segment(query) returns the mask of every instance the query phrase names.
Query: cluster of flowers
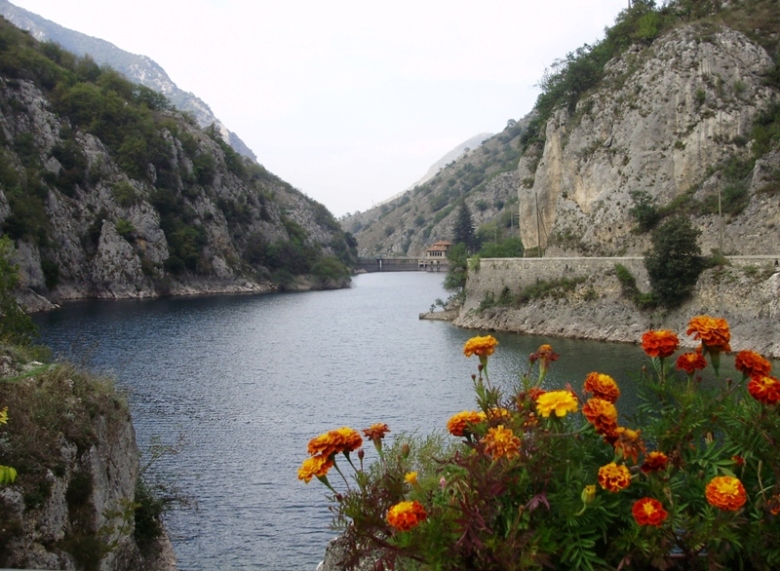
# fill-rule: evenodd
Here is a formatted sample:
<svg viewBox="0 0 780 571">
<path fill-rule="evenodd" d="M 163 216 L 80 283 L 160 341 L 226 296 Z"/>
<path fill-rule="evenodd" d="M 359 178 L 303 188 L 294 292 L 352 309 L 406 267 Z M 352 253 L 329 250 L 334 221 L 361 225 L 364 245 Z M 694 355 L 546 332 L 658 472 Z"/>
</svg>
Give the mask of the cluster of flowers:
<svg viewBox="0 0 780 571">
<path fill-rule="evenodd" d="M 631 487 L 634 499 L 629 512 L 639 527 L 663 528 L 672 537 L 679 533 L 677 527 L 666 524 L 671 512 L 679 515 L 681 506 L 674 504 L 669 485 L 675 474 L 687 469 L 679 448 L 670 450 L 657 439 L 644 440 L 640 429 L 620 425 L 617 404 L 622 392 L 618 383 L 607 374 L 593 372 L 586 375 L 580 396 L 569 386 L 560 390 L 545 390 L 540 388 L 551 363 L 559 358 L 550 345 L 542 345 L 529 359 L 540 368 L 536 383 L 528 383 L 508 402 L 487 398 L 491 389 L 487 375 L 488 357 L 494 354 L 498 341 L 489 335 L 470 338 L 463 348 L 464 356 L 478 355 L 480 376 L 472 375 L 481 410 L 466 410 L 453 415 L 446 424 L 449 435 L 464 439 L 465 449 L 453 457 L 456 465 L 465 468 L 468 457 L 482 458 L 492 466 L 503 466 L 508 470 L 521 470 L 540 448 L 534 434 L 567 436 L 588 432 L 596 448 L 607 445 L 614 460 L 598 467 L 608 456 L 585 472 L 581 514 L 595 502 L 600 491 L 620 504 L 619 494 Z M 701 344 L 694 350 L 676 358 L 675 367 L 689 376 L 688 391 L 693 392 L 691 381 L 696 373 L 712 363 L 717 376 L 721 353 L 730 351 L 730 331 L 726 320 L 698 315 L 689 322 L 686 333 Z M 343 453 L 349 461 L 349 453 L 361 448 L 362 440 L 357 431 L 344 427 L 318 436 L 309 443 L 309 458 L 303 462 L 298 475 L 306 483 L 316 476 L 335 492 L 327 481 L 326 474 L 336 463 L 336 456 Z M 384 521 L 397 533 L 409 532 L 440 511 L 431 490 L 423 491 L 417 480 L 417 472 L 407 472 L 403 480 L 408 486 L 401 495 L 402 501 L 383 506 Z M 740 351 L 736 356 L 735 367 L 743 376 L 747 393 L 771 412 L 780 401 L 780 381 L 770 375 L 771 363 L 754 351 Z M 723 512 L 740 512 L 749 500 L 745 485 L 729 468 L 709 477 L 700 500 Z M 680 342 L 676 334 L 668 330 L 653 330 L 642 335 L 642 348 L 652 360 L 662 386 L 672 372 L 664 361 L 678 351 Z M 382 456 L 382 440 L 389 430 L 386 424 L 376 424 L 362 431 Z M 772 516 L 780 515 L 780 494 L 776 494 L 765 504 Z M 718 460 L 720 466 L 745 464 L 745 459 L 740 456 Z M 586 422 L 569 422 L 569 415 L 580 413 Z M 441 475 L 440 486 L 443 491 L 450 483 Z"/>
</svg>

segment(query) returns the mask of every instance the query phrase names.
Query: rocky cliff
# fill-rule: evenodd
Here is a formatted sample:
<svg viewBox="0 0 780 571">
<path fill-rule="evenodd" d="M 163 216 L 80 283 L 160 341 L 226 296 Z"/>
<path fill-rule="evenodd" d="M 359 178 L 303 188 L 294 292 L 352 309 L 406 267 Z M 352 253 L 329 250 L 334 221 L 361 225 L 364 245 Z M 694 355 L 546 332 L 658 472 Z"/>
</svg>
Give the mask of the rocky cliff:
<svg viewBox="0 0 780 571">
<path fill-rule="evenodd" d="M 175 570 L 175 559 L 166 535 L 147 535 L 149 522 L 139 515 L 149 508 L 138 495 L 139 455 L 127 406 L 108 384 L 69 366 L 44 365 L 23 358 L 23 351 L 4 346 L 0 350 L 0 404 L 8 408 L 8 423 L 0 426 L 0 462 L 19 471 L 14 484 L 0 487 L 0 566 L 16 568 L 100 570 L 104 571 Z M 153 515 L 153 525 L 160 525 Z"/>
<path fill-rule="evenodd" d="M 131 80 L 161 93 L 173 103 L 179 110 L 191 113 L 201 127 L 207 127 L 214 124 L 226 142 L 240 154 L 254 160 L 256 156 L 236 133 L 229 130 L 213 113 L 208 104 L 193 94 L 182 90 L 174 83 L 162 67 L 147 56 L 133 54 L 120 49 L 106 41 L 71 30 L 14 5 L 6 0 L 0 0 L 0 14 L 19 28 L 29 31 L 40 42 L 54 42 L 70 52 L 80 56 L 90 56 L 100 65 L 105 65 L 117 70 Z"/>
<path fill-rule="evenodd" d="M 757 120 L 771 111 L 779 99 L 777 88 L 766 81 L 776 65 L 763 47 L 740 32 L 722 24 L 702 22 L 679 26 L 648 44 L 636 44 L 606 65 L 603 79 L 572 108 L 558 107 L 547 121 L 542 141 L 529 147 L 519 162 L 520 227 L 526 249 L 540 247 L 550 255 L 607 255 L 640 254 L 649 246 L 647 234 L 638 233 L 632 211 L 641 195 L 663 214 L 686 213 L 702 232 L 701 244 L 704 252 L 721 247 L 728 254 L 772 254 L 780 252 L 780 221 L 778 157 L 774 152 L 756 158 L 752 132 Z"/>
<path fill-rule="evenodd" d="M 28 300 L 40 295 L 53 301 L 90 297 L 112 298 L 227 291 L 263 291 L 309 283 L 319 288 L 343 285 L 353 245 L 327 210 L 263 168 L 239 156 L 213 128 L 204 130 L 171 108 L 166 100 L 154 92 L 126 81 L 118 73 L 67 53 L 52 44 L 40 44 L 3 20 L 0 24 L 0 229 L 16 241 L 17 259 Z M 314 274 L 314 279 L 302 280 L 295 277 Z"/>
</svg>

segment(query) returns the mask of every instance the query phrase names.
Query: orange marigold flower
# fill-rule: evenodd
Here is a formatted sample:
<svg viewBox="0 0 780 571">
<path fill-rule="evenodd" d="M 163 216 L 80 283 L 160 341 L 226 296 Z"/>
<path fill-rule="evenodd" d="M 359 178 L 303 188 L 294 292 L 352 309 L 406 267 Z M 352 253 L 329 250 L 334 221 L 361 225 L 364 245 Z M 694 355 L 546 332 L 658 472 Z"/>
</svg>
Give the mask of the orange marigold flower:
<svg viewBox="0 0 780 571">
<path fill-rule="evenodd" d="M 308 484 L 313 477 L 325 477 L 330 469 L 334 464 L 332 458 L 320 455 L 307 458 L 298 470 L 298 479 L 303 481 Z"/>
<path fill-rule="evenodd" d="M 685 371 L 689 375 L 693 375 L 696 370 L 701 370 L 705 369 L 707 364 L 705 359 L 700 352 L 688 352 L 679 356 L 676 362 L 676 369 Z"/>
<path fill-rule="evenodd" d="M 741 508 L 747 502 L 747 496 L 744 488 L 739 479 L 729 476 L 720 476 L 712 479 L 707 485 L 705 489 L 705 495 L 708 502 L 713 506 L 726 511 L 735 511 Z"/>
<path fill-rule="evenodd" d="M 747 386 L 748 391 L 753 398 L 765 404 L 777 404 L 780 400 L 780 381 L 774 377 L 768 376 L 756 376 L 751 379 Z"/>
<path fill-rule="evenodd" d="M 677 349 L 679 345 L 679 340 L 676 334 L 669 330 L 651 330 L 643 334 L 642 339 L 642 347 L 646 354 L 651 357 L 657 357 L 664 358 L 673 354 Z"/>
<path fill-rule="evenodd" d="M 537 397 L 536 402 L 537 411 L 545 418 L 549 417 L 553 412 L 558 418 L 563 417 L 570 412 L 577 412 L 578 408 L 578 401 L 575 395 L 569 390 L 559 390 L 547 392 Z"/>
<path fill-rule="evenodd" d="M 770 512 L 773 516 L 777 516 L 780 512 L 780 494 L 774 494 L 769 500 L 767 504 Z"/>
<path fill-rule="evenodd" d="M 701 340 L 705 348 L 717 351 L 730 351 L 730 333 L 728 324 L 725 319 L 703 315 L 692 318 L 688 326 L 686 333 L 689 335 L 694 334 L 694 340 Z"/>
<path fill-rule="evenodd" d="M 407 531 L 415 527 L 427 519 L 427 513 L 422 505 L 416 501 L 404 501 L 392 506 L 388 511 L 386 518 L 388 524 L 400 531 Z"/>
<path fill-rule="evenodd" d="M 363 435 L 369 440 L 374 441 L 383 439 L 390 430 L 387 424 L 383 423 L 376 423 L 367 428 L 362 430 Z"/>
<path fill-rule="evenodd" d="M 742 372 L 746 379 L 758 376 L 767 376 L 771 370 L 771 363 L 758 353 L 748 350 L 743 350 L 738 353 L 735 359 L 735 369 Z"/>
<path fill-rule="evenodd" d="M 584 391 L 593 393 L 595 397 L 614 403 L 620 397 L 620 391 L 618 385 L 611 376 L 604 374 L 595 372 L 591 372 L 586 378 L 584 385 Z"/>
<path fill-rule="evenodd" d="M 502 424 L 497 427 L 490 428 L 486 436 L 481 439 L 481 443 L 485 445 L 485 452 L 491 456 L 494 460 L 504 457 L 509 459 L 519 455 L 520 439 L 514 435 L 513 431 L 504 427 Z"/>
<path fill-rule="evenodd" d="M 641 431 L 622 427 L 618 427 L 615 431 L 616 440 L 613 444 L 616 452 L 622 454 L 623 458 L 631 458 L 634 463 L 636 463 L 640 452 L 645 453 L 645 445 L 641 438 Z"/>
<path fill-rule="evenodd" d="M 601 467 L 598 472 L 598 481 L 602 488 L 611 492 L 616 493 L 628 487 L 630 483 L 631 476 L 628 468 L 624 465 L 618 465 L 614 462 Z"/>
<path fill-rule="evenodd" d="M 545 373 L 549 367 L 549 363 L 556 361 L 559 357 L 559 355 L 555 353 L 550 344 L 544 344 L 539 347 L 537 351 L 529 356 L 530 363 L 533 364 L 538 360 L 540 361 L 540 368 L 542 373 Z"/>
<path fill-rule="evenodd" d="M 326 457 L 330 457 L 339 453 L 348 453 L 354 451 L 362 446 L 362 438 L 354 429 L 347 427 L 342 427 L 317 436 L 308 443 L 308 451 L 311 456 L 322 455 Z"/>
<path fill-rule="evenodd" d="M 452 416 L 447 423 L 447 431 L 454 436 L 462 437 L 466 432 L 470 432 L 470 426 L 478 424 L 486 419 L 484 412 L 468 411 L 463 411 Z"/>
<path fill-rule="evenodd" d="M 641 471 L 645 473 L 656 472 L 666 469 L 668 462 L 668 457 L 663 452 L 655 451 L 651 451 L 645 458 L 644 462 L 640 467 Z"/>
<path fill-rule="evenodd" d="M 480 357 L 485 357 L 493 354 L 498 343 L 498 342 L 491 334 L 486 336 L 479 336 L 471 338 L 465 343 L 463 351 L 466 357 L 470 357 L 475 354 Z"/>
<path fill-rule="evenodd" d="M 582 411 L 586 418 L 595 428 L 598 434 L 607 435 L 613 435 L 617 427 L 617 410 L 614 404 L 606 400 L 594 397 L 588 400 L 583 407 Z"/>
<path fill-rule="evenodd" d="M 649 525 L 659 527 L 666 519 L 668 514 L 659 501 L 653 498 L 645 497 L 638 500 L 633 504 L 632 513 L 637 523 L 642 526 Z"/>
</svg>

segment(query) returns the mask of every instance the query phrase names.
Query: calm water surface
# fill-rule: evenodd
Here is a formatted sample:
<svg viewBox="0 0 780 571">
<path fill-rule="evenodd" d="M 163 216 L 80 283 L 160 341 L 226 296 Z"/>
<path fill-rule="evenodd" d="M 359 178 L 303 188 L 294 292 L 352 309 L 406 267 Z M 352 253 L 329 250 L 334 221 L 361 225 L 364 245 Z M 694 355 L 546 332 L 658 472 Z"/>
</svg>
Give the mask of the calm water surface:
<svg viewBox="0 0 780 571">
<path fill-rule="evenodd" d="M 402 431 L 426 433 L 443 429 L 451 414 L 474 406 L 470 374 L 476 371 L 477 360 L 462 357 L 462 344 L 475 332 L 458 329 L 447 323 L 418 321 L 418 313 L 426 310 L 435 298 L 445 298 L 442 274 L 388 273 L 359 275 L 348 290 L 294 294 L 167 299 L 151 301 L 77 302 L 36 318 L 44 341 L 57 353 L 113 373 L 120 388 L 128 393 L 139 444 L 144 451 L 155 438 L 180 447 L 177 455 L 165 457 L 150 467 L 150 474 L 164 482 L 172 483 L 193 501 L 190 508 L 175 508 L 166 519 L 181 569 L 314 570 L 333 534 L 322 485 L 315 481 L 306 486 L 295 478 L 309 439 L 324 431 L 348 424 L 357 429 L 385 421 L 395 435 Z M 610 374 L 627 385 L 636 372 L 643 353 L 637 346 L 496 334 L 501 344 L 491 363 L 491 380 L 510 384 L 527 365 L 527 358 L 542 342 L 551 342 L 562 358 L 555 364 L 548 385 L 561 386 L 569 381 L 578 389 L 587 373 L 594 370 Z"/>
</svg>

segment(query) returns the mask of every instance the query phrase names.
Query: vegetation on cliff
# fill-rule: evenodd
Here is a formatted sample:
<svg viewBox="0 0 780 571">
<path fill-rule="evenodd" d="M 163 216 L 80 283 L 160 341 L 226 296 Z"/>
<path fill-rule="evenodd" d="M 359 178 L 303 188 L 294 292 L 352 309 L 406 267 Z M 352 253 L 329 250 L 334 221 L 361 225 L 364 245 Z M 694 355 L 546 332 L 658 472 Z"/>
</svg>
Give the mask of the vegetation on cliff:
<svg viewBox="0 0 780 571">
<path fill-rule="evenodd" d="M 9 261 L 11 252 L 8 237 L 1 237 L 0 245 L 0 466 L 13 468 L 13 478 L 0 478 L 0 566 L 24 568 L 72 568 L 95 570 L 101 568 L 142 569 L 155 557 L 163 531 L 161 517 L 163 504 L 139 479 L 138 454 L 127 404 L 109 379 L 90 373 L 72 364 L 51 362 L 47 348 L 30 344 L 36 328 L 13 300 L 14 277 L 18 271 Z"/>
<path fill-rule="evenodd" d="M 101 68 L 88 57 L 76 57 L 52 43 L 40 43 L 2 19 L 0 29 L 0 229 L 18 243 L 25 242 L 33 254 L 21 264 L 27 283 L 40 293 L 75 290 L 77 297 L 111 290 L 114 295 L 152 295 L 176 290 L 176 285 L 204 278 L 225 282 L 242 277 L 261 282 L 290 282 L 290 277 L 313 273 L 317 264 L 329 258 L 321 285 L 336 285 L 326 280 L 335 273 L 342 282 L 354 260 L 354 243 L 325 208 L 231 148 L 213 126 L 202 131 L 190 116 L 177 112 L 162 95 L 146 87 L 132 83 L 111 68 Z"/>
</svg>

